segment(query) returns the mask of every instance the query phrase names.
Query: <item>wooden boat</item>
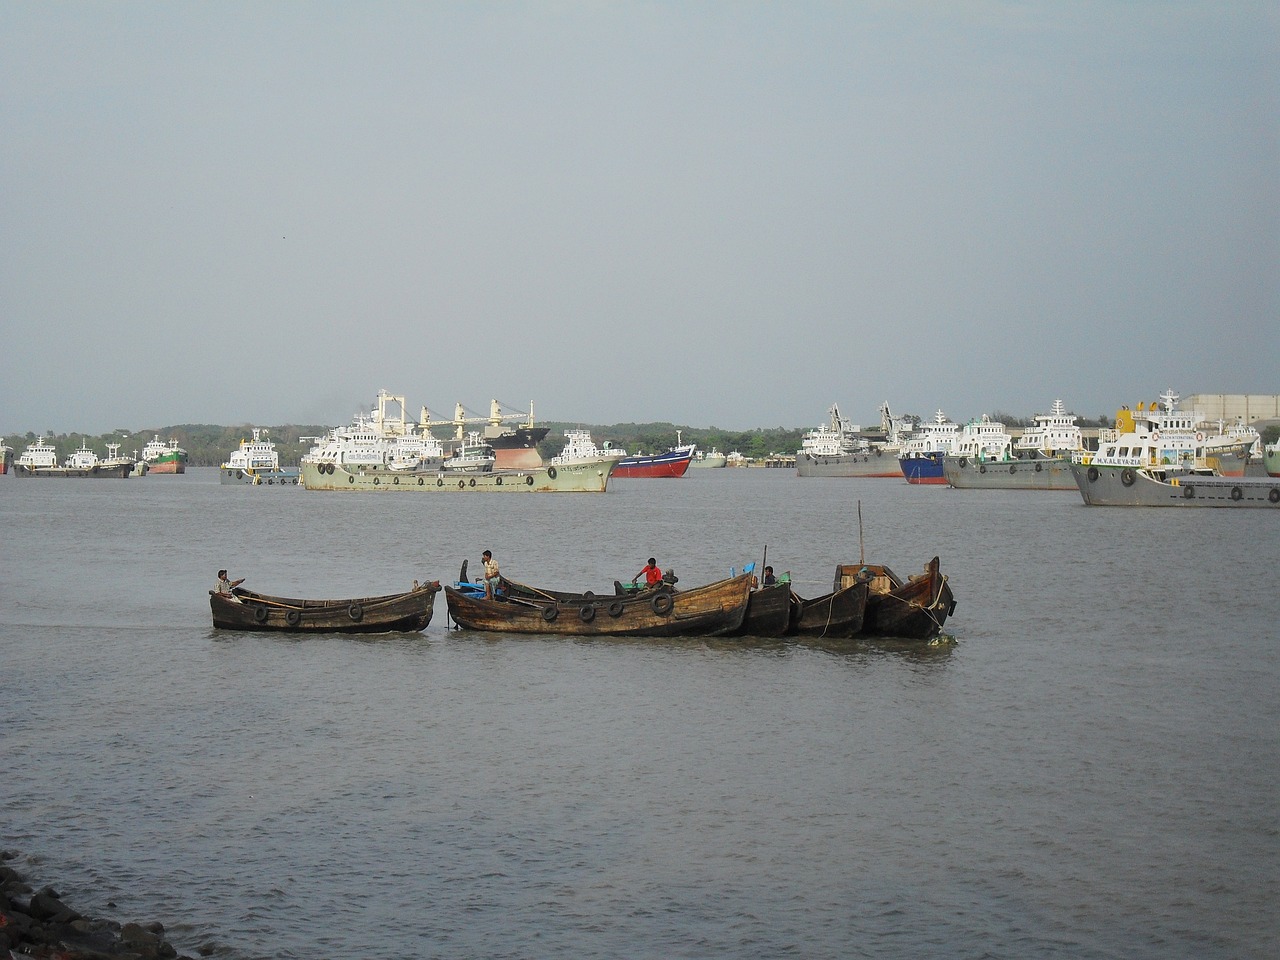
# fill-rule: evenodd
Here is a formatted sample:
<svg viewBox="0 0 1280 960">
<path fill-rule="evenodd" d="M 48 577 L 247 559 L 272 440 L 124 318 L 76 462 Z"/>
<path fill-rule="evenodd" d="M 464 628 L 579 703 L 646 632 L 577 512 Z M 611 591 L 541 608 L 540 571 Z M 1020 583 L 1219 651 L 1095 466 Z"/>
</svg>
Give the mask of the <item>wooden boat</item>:
<svg viewBox="0 0 1280 960">
<path fill-rule="evenodd" d="M 745 574 L 687 590 L 678 590 L 666 584 L 654 590 L 624 591 L 601 595 L 548 590 L 507 582 L 503 593 L 494 599 L 486 599 L 476 584 L 464 583 L 444 587 L 450 617 L 459 627 L 483 631 L 588 636 L 711 636 L 731 634 L 739 629 L 745 617 L 751 589 L 751 575 Z"/>
<path fill-rule="evenodd" d="M 424 629 L 432 618 L 435 596 L 441 589 L 439 581 L 430 581 L 403 593 L 350 599 L 321 600 L 278 597 L 237 588 L 232 597 L 210 590 L 210 602 L 214 627 L 221 629 L 328 633 L 415 632 Z"/>
<path fill-rule="evenodd" d="M 835 583 L 836 587 L 864 582 L 868 588 L 865 614 L 859 636 L 922 640 L 931 638 L 940 632 L 945 621 L 954 611 L 956 603 L 946 576 L 940 573 L 940 559 L 936 556 L 925 565 L 923 574 L 911 576 L 905 582 L 886 566 L 872 563 L 838 565 Z"/>
<path fill-rule="evenodd" d="M 811 599 L 805 599 L 793 594 L 788 634 L 823 637 L 851 637 L 859 632 L 863 625 L 868 598 L 868 584 L 864 581 L 843 585 L 837 584 L 833 592 Z"/>
<path fill-rule="evenodd" d="M 759 587 L 750 593 L 745 617 L 738 632 L 742 635 L 760 637 L 780 637 L 789 632 L 792 612 L 792 595 L 789 582 L 780 582 L 773 585 Z"/>
</svg>

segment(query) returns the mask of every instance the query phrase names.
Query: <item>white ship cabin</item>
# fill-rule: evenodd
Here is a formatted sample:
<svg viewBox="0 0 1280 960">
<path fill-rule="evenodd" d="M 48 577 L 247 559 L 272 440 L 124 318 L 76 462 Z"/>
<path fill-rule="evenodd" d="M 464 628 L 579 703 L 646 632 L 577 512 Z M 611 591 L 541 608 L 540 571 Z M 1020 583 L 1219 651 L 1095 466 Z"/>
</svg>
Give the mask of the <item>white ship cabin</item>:
<svg viewBox="0 0 1280 960">
<path fill-rule="evenodd" d="M 1015 452 L 1050 457 L 1077 452 L 1084 449 L 1083 436 L 1075 415 L 1067 414 L 1062 399 L 1055 399 L 1051 413 L 1035 416 L 1036 425 L 1028 429 L 1014 444 Z"/>
<path fill-rule="evenodd" d="M 100 464 L 100 458 L 83 443 L 81 447 L 72 454 L 64 463 L 64 467 L 68 469 L 92 469 Z"/>
<path fill-rule="evenodd" d="M 265 432 L 257 428 L 252 428 L 253 440 L 241 440 L 239 448 L 232 453 L 225 467 L 250 471 L 266 470 L 275 471 L 279 469 L 279 459 L 273 443 L 265 439 Z"/>
<path fill-rule="evenodd" d="M 610 441 L 605 441 L 603 446 L 596 445 L 589 431 L 576 429 L 564 430 L 566 443 L 560 454 L 551 458 L 550 463 L 559 465 L 611 459 L 620 459 L 626 456 L 626 451 L 612 446 Z"/>
<path fill-rule="evenodd" d="M 918 456 L 936 453 L 940 451 L 946 454 L 953 453 L 960 431 L 959 425 L 947 419 L 943 411 L 938 409 L 932 422 L 921 423 L 917 432 L 902 445 L 902 456 Z"/>
<path fill-rule="evenodd" d="M 870 451 L 870 445 L 867 441 L 856 436 L 861 429 L 860 425 L 852 423 L 841 416 L 837 405 L 833 404 L 829 410 L 829 422 L 803 435 L 800 453 L 816 458 L 821 457 L 836 457 Z"/>
<path fill-rule="evenodd" d="M 1007 431 L 1003 423 L 991 420 L 988 415 L 983 415 L 981 419 L 967 423 L 956 440 L 950 452 L 951 456 L 964 456 L 980 461 L 1000 461 L 1012 459 L 1012 450 L 1013 438 Z"/>
<path fill-rule="evenodd" d="M 57 452 L 55 447 L 46 443 L 44 438 L 41 434 L 33 444 L 28 445 L 17 461 L 18 465 L 28 468 L 49 468 L 57 466 Z"/>
<path fill-rule="evenodd" d="M 1192 412 L 1177 410 L 1178 395 L 1169 390 L 1160 397 L 1163 410 L 1154 403 L 1147 407 L 1140 402 L 1136 411 L 1130 411 L 1127 407 L 1118 412 L 1115 430 L 1102 430 L 1099 434 L 1099 448 L 1094 455 L 1076 455 L 1081 462 L 1112 466 L 1149 467 L 1176 465 L 1200 469 L 1212 466 L 1209 459 L 1245 447 L 1246 442 L 1221 433 L 1211 434 L 1201 428 Z"/>
</svg>

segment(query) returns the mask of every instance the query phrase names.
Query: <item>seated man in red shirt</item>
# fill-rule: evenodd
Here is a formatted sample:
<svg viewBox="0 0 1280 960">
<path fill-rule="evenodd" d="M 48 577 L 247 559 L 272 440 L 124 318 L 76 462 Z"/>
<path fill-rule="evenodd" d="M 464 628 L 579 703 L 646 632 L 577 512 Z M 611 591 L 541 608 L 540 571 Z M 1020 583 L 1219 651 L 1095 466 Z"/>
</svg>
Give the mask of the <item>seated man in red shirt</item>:
<svg viewBox="0 0 1280 960">
<path fill-rule="evenodd" d="M 648 559 L 646 566 L 633 578 L 633 583 L 637 582 L 642 575 L 645 579 L 645 584 L 647 588 L 653 588 L 661 584 L 663 579 L 663 574 L 660 568 L 656 564 L 656 559 L 652 557 Z"/>
</svg>

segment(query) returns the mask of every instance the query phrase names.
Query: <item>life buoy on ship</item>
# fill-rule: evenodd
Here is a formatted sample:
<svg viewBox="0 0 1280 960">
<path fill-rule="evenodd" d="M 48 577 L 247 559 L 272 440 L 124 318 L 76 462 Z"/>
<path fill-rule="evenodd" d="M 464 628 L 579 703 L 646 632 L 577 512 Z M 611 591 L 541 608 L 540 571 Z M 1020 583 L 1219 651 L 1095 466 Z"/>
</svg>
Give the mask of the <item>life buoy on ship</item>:
<svg viewBox="0 0 1280 960">
<path fill-rule="evenodd" d="M 1158 430 L 1152 432 L 1151 437 L 1152 441 L 1158 441 L 1160 438 L 1160 433 Z"/>
<path fill-rule="evenodd" d="M 1201 442 L 1205 439 L 1205 435 L 1201 432 L 1196 432 L 1196 441 Z"/>
</svg>

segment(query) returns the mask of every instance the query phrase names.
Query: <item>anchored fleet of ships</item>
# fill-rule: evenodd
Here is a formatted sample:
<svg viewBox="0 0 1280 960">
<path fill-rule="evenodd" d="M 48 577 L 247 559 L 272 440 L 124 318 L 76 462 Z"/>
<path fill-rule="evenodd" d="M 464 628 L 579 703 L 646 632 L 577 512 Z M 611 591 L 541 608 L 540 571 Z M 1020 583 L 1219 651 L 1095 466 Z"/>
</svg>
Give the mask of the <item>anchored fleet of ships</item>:
<svg viewBox="0 0 1280 960">
<path fill-rule="evenodd" d="M 1017 437 L 987 415 L 960 425 L 938 410 L 930 422 L 895 416 L 886 402 L 880 406 L 880 430 L 864 432 L 831 406 L 827 423 L 804 434 L 794 462 L 799 477 L 905 478 L 909 483 L 975 489 L 1078 490 L 1087 505 L 1280 506 L 1280 451 L 1274 443 L 1263 448 L 1258 432 L 1245 424 L 1206 423 L 1178 406 L 1179 396 L 1169 389 L 1154 403 L 1119 410 L 1114 429 L 1099 430 L 1097 449 L 1089 449 L 1077 421 L 1058 400 Z M 434 419 L 425 406 L 417 423 L 406 418 L 405 398 L 381 390 L 371 410 L 317 438 L 297 468 L 281 467 L 275 446 L 259 428 L 220 467 L 222 484 L 302 486 L 314 490 L 497 492 L 604 492 L 611 477 L 681 477 L 692 467 L 722 467 L 738 458 L 680 443 L 662 452 L 630 454 L 607 443 L 598 447 L 586 430 L 567 430 L 563 453 L 544 463 L 537 449 L 549 429 L 534 425 L 532 404 L 527 415 L 507 413 L 495 399 L 487 417 L 468 417 L 460 404 L 451 420 Z M 15 460 L 13 448 L 0 440 L 0 472 L 35 477 L 123 477 L 185 472 L 188 456 L 175 440 L 163 441 L 157 434 L 137 458 L 119 456 L 119 444 L 109 444 L 106 459 L 83 446 L 60 464 L 54 447 L 38 436 Z M 436 428 L 445 428 L 453 435 L 438 438 Z"/>
</svg>

